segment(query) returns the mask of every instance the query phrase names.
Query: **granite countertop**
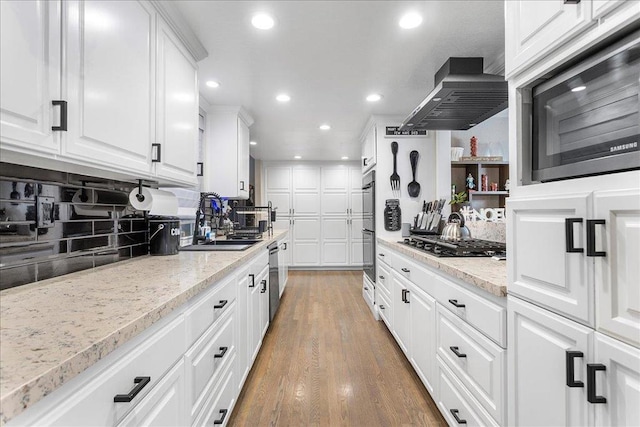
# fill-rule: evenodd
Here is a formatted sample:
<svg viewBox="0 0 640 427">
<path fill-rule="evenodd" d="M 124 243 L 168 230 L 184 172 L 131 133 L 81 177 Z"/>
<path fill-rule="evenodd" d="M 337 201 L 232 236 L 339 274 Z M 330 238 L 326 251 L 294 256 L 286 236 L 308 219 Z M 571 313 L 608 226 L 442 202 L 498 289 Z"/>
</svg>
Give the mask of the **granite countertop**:
<svg viewBox="0 0 640 427">
<path fill-rule="evenodd" d="M 377 242 L 382 245 L 392 249 L 427 265 L 440 270 L 467 283 L 483 289 L 489 293 L 499 297 L 506 297 L 507 293 L 507 274 L 506 261 L 498 261 L 488 257 L 473 258 L 471 257 L 454 257 L 450 258 L 442 257 L 438 257 L 410 247 L 404 244 L 378 237 Z"/>
<path fill-rule="evenodd" d="M 285 235 L 286 230 L 275 230 L 273 235 L 245 251 L 235 252 L 198 251 L 169 256 L 146 256 L 10 289 L 0 292 L 0 424 L 3 424 L 131 339 L 187 301 L 230 273 L 269 244 Z"/>
</svg>

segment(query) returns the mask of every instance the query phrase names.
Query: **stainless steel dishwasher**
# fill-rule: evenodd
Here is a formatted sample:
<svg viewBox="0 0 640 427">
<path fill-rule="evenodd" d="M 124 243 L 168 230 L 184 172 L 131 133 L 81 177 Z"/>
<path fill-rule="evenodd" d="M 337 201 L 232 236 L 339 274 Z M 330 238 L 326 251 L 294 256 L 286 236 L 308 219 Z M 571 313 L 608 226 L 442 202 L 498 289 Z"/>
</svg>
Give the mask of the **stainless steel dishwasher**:
<svg viewBox="0 0 640 427">
<path fill-rule="evenodd" d="M 279 306 L 280 293 L 279 292 L 279 280 L 278 257 L 279 247 L 277 242 L 274 242 L 267 247 L 269 254 L 269 313 L 270 321 L 273 320 Z"/>
</svg>

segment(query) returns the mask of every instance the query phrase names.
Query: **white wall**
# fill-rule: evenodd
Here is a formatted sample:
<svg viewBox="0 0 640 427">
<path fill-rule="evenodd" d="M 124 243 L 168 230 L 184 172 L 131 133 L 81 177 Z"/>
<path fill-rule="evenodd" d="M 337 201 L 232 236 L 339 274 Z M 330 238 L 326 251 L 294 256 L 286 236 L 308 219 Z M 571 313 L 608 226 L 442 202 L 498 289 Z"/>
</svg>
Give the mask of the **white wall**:
<svg viewBox="0 0 640 427">
<path fill-rule="evenodd" d="M 470 141 L 471 137 L 476 136 L 478 143 L 478 156 L 489 156 L 502 155 L 505 161 L 509 160 L 509 151 L 508 134 L 509 130 L 508 121 L 508 109 L 492 117 L 472 128 L 466 131 L 451 131 L 451 147 L 464 147 L 464 156 L 470 156 Z"/>
<path fill-rule="evenodd" d="M 375 168 L 376 172 L 376 236 L 401 240 L 401 231 L 393 232 L 384 230 L 384 221 L 383 214 L 386 200 L 399 198 L 403 223 L 412 223 L 414 217 L 421 209 L 423 200 L 436 200 L 436 133 L 430 130 L 427 137 L 385 137 L 385 126 L 399 126 L 404 117 L 388 116 L 374 116 L 377 128 L 377 160 Z M 413 150 L 417 150 L 420 155 L 417 168 L 416 181 L 421 185 L 421 192 L 417 198 L 410 198 L 407 192 L 407 187 L 412 178 L 409 154 Z M 398 142 L 397 170 L 401 183 L 399 197 L 393 194 L 390 185 L 390 177 L 393 172 L 393 157 L 391 151 L 391 143 L 394 141 Z"/>
</svg>

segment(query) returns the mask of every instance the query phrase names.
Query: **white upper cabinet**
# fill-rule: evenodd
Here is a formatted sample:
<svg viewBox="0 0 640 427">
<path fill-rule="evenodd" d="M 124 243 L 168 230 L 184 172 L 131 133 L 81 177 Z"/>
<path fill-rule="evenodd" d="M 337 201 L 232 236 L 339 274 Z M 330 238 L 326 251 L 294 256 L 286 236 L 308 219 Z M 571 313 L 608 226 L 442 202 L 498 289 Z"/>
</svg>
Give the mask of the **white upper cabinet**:
<svg viewBox="0 0 640 427">
<path fill-rule="evenodd" d="M 371 119 L 365 128 L 365 132 L 361 140 L 361 169 L 363 173 L 371 169 L 376 163 L 376 151 L 377 131 L 375 123 Z"/>
<path fill-rule="evenodd" d="M 157 121 L 155 142 L 159 144 L 159 158 L 155 158 L 155 172 L 158 177 L 166 178 L 195 184 L 197 180 L 195 174 L 198 145 L 198 121 L 199 115 L 197 81 L 197 67 L 193 59 L 164 21 L 160 18 L 158 22 L 157 77 Z"/>
<path fill-rule="evenodd" d="M 66 25 L 63 29 L 67 62 L 63 79 L 66 90 L 62 97 L 68 101 L 68 131 L 63 136 L 63 153 L 67 156 L 80 159 L 84 162 L 106 164 L 112 168 L 145 173 L 150 173 L 151 143 L 154 134 L 155 114 L 155 13 L 149 4 L 144 2 L 80 1 L 67 1 L 62 4 Z"/>
<path fill-rule="evenodd" d="M 509 245 L 513 261 L 509 265 L 509 292 L 545 306 L 557 312 L 567 315 L 581 323 L 593 325 L 594 304 L 593 277 L 586 258 L 584 237 L 586 224 L 583 220 L 589 216 L 591 199 L 588 193 L 558 197 L 522 199 L 510 201 L 508 205 L 510 222 L 509 237 Z"/>
<path fill-rule="evenodd" d="M 600 331 L 636 346 L 640 346 L 640 217 L 640 189 L 609 191 L 594 192 L 594 222 L 590 222 L 594 238 L 592 246 L 598 256 L 594 256 L 595 264 L 596 313 L 596 328 Z"/>
<path fill-rule="evenodd" d="M 277 218 L 292 215 L 291 194 L 291 168 L 287 166 L 270 166 L 265 169 L 265 192 L 266 200 L 271 202 L 273 208 L 276 212 Z"/>
<path fill-rule="evenodd" d="M 206 159 L 203 166 L 204 172 L 204 192 L 215 192 L 224 197 L 235 199 L 247 199 L 249 195 L 249 144 L 250 140 L 249 127 L 253 124 L 253 120 L 242 107 L 222 107 L 214 106 L 209 109 L 207 117 L 208 126 L 207 128 Z"/>
<path fill-rule="evenodd" d="M 52 108 L 52 100 L 60 100 L 60 69 L 61 47 L 60 43 L 61 1 L 0 1 L 0 94 L 0 122 L 1 148 L 11 147 L 12 150 L 29 153 L 34 150 L 42 153 L 58 154 L 60 150 L 59 132 L 53 132 L 51 128 L 60 124 L 60 107 Z"/>
</svg>

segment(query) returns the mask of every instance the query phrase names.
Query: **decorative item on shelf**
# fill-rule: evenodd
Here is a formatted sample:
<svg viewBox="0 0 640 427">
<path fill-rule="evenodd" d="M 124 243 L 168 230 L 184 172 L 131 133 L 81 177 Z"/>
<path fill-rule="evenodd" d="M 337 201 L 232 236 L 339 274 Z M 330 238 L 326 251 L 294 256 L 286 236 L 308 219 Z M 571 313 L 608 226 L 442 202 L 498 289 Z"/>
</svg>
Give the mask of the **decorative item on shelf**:
<svg viewBox="0 0 640 427">
<path fill-rule="evenodd" d="M 475 220 L 474 209 L 471 208 L 471 206 L 463 206 L 461 210 L 460 208 L 460 212 L 463 216 L 466 222 L 470 222 L 474 220 Z"/>
<path fill-rule="evenodd" d="M 401 230 L 401 210 L 399 204 L 399 199 L 387 199 L 385 202 L 384 216 L 383 214 L 385 230 L 390 231 L 396 231 Z"/>
<path fill-rule="evenodd" d="M 498 183 L 494 182 L 493 181 L 490 185 L 490 187 L 491 191 L 496 192 L 494 191 L 498 191 Z"/>
<path fill-rule="evenodd" d="M 508 179 L 506 179 L 504 186 L 504 190 L 508 192 L 509 192 L 510 188 L 510 180 Z"/>
<path fill-rule="evenodd" d="M 481 177 L 481 191 L 486 192 L 484 191 L 488 191 L 488 177 L 486 174 L 482 174 Z"/>
<path fill-rule="evenodd" d="M 501 156 L 470 156 L 472 157 L 466 156 L 460 157 L 460 161 L 467 161 L 488 162 L 496 162 L 503 161 L 503 157 Z"/>
<path fill-rule="evenodd" d="M 472 136 L 470 140 L 470 153 L 471 157 L 476 157 L 477 155 L 477 147 L 478 149 L 477 138 L 474 136 Z"/>
<path fill-rule="evenodd" d="M 393 172 L 390 178 L 390 183 L 392 191 L 395 197 L 400 195 L 400 177 L 397 172 L 397 162 L 398 144 L 395 140 L 391 144 L 391 149 L 393 156 Z"/>
<path fill-rule="evenodd" d="M 469 192 L 475 191 L 475 181 L 471 173 L 469 173 L 466 179 L 466 187 Z"/>
<path fill-rule="evenodd" d="M 462 147 L 451 147 L 451 161 L 460 161 L 464 152 L 464 148 Z"/>
<path fill-rule="evenodd" d="M 466 201 L 467 200 L 467 196 L 466 192 L 462 191 L 464 192 L 454 193 L 453 192 L 451 200 L 449 203 L 452 207 L 452 212 L 456 212 L 460 210 L 462 206 Z"/>
<path fill-rule="evenodd" d="M 410 152 L 410 162 L 412 173 L 413 180 L 408 184 L 408 193 L 410 197 L 415 198 L 419 196 L 421 186 L 416 180 L 416 172 L 419 156 L 419 152 L 415 150 Z"/>
</svg>

